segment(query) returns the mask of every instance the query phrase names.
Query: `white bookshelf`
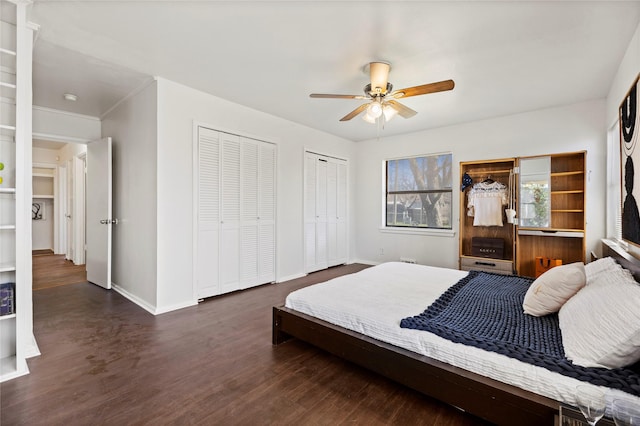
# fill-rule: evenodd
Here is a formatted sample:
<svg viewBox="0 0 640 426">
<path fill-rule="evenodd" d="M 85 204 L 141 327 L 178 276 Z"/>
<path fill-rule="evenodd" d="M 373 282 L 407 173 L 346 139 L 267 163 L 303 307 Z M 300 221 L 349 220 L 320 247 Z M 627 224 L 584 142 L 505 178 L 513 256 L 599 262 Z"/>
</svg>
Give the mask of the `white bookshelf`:
<svg viewBox="0 0 640 426">
<path fill-rule="evenodd" d="M 33 35 L 35 27 L 27 22 L 27 8 L 30 2 L 22 0 L 1 0 L 0 5 L 0 159 L 2 165 L 0 172 L 2 179 L 0 183 L 0 283 L 14 283 L 14 314 L 0 316 L 0 383 L 28 373 L 26 359 L 27 353 L 33 353 L 32 299 L 31 244 L 31 219 L 32 187 L 31 167 L 32 157 L 32 109 L 31 94 Z"/>
</svg>

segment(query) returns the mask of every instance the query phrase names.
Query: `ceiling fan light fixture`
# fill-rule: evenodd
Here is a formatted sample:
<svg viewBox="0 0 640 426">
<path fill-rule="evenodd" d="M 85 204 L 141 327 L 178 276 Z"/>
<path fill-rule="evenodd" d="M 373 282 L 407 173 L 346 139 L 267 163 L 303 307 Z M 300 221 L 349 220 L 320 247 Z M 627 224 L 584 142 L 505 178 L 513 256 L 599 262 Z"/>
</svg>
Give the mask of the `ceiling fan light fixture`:
<svg viewBox="0 0 640 426">
<path fill-rule="evenodd" d="M 383 112 L 383 110 L 382 106 L 379 102 L 373 101 L 367 108 L 367 115 L 368 115 L 375 119 L 381 116 Z"/>
<path fill-rule="evenodd" d="M 390 120 L 398 114 L 398 112 L 393 106 L 386 104 L 383 107 L 383 112 L 385 119 L 386 122 L 390 121 Z"/>
<path fill-rule="evenodd" d="M 375 124 L 377 119 L 371 116 L 367 113 L 365 113 L 362 117 L 364 121 L 371 124 Z"/>
</svg>

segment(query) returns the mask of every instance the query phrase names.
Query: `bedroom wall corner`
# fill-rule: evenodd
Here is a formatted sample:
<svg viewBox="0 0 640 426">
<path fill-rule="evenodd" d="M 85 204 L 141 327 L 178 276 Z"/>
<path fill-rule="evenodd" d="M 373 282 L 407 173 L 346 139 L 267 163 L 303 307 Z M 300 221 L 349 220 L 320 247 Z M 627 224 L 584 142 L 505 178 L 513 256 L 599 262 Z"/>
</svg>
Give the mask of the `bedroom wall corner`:
<svg viewBox="0 0 640 426">
<path fill-rule="evenodd" d="M 355 152 L 354 143 L 214 96 L 210 94 L 158 77 L 158 143 L 157 160 L 158 198 L 157 202 L 158 224 L 158 312 L 197 302 L 194 296 L 193 255 L 193 136 L 194 123 L 205 125 L 217 130 L 260 139 L 277 144 L 276 177 L 277 214 L 276 231 L 276 281 L 280 282 L 284 278 L 301 276 L 304 272 L 303 243 L 303 161 L 305 148 L 349 159 L 351 169 Z M 351 181 L 349 206 L 353 209 L 354 177 L 353 169 L 349 171 Z"/>
<path fill-rule="evenodd" d="M 119 219 L 119 224 L 113 227 L 112 258 L 112 282 L 114 289 L 145 309 L 151 311 L 155 310 L 157 303 L 157 201 L 157 87 L 155 80 L 121 103 L 104 117 L 102 123 L 102 137 L 112 137 L 113 149 L 113 216 Z"/>
<path fill-rule="evenodd" d="M 618 119 L 619 112 L 619 108 L 623 98 L 640 72 L 640 24 L 639 24 L 628 46 L 611 85 L 606 100 L 606 110 L 607 114 L 606 123 L 607 128 L 611 127 Z"/>
</svg>

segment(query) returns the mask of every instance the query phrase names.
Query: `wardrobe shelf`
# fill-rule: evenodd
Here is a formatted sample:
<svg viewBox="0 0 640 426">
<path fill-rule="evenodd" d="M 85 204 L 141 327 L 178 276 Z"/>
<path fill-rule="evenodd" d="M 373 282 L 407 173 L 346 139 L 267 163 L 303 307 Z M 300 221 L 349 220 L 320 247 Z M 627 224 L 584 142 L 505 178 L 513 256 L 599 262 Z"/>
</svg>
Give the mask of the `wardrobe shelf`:
<svg viewBox="0 0 640 426">
<path fill-rule="evenodd" d="M 16 270 L 16 265 L 13 263 L 0 263 L 0 272 L 11 272 Z"/>
<path fill-rule="evenodd" d="M 54 197 L 53 195 L 35 194 L 31 197 L 34 199 L 53 199 Z"/>
<path fill-rule="evenodd" d="M 585 211 L 582 209 L 563 209 L 553 210 L 552 208 L 551 213 L 582 213 Z"/>
<path fill-rule="evenodd" d="M 4 315 L 0 316 L 0 321 L 8 320 L 14 318 L 16 318 L 16 314 L 11 314 L 7 315 Z"/>
<path fill-rule="evenodd" d="M 557 191 L 551 191 L 551 195 L 572 194 L 583 194 L 584 192 L 584 190 L 559 190 Z"/>
<path fill-rule="evenodd" d="M 488 174 L 495 175 L 504 174 L 508 174 L 513 170 L 511 169 L 501 169 L 497 170 L 479 171 L 470 171 L 472 170 L 465 172 L 471 176 L 483 176 Z"/>
<path fill-rule="evenodd" d="M 12 187 L 8 187 L 4 188 L 0 188 L 0 194 L 3 193 L 15 193 L 16 191 L 16 189 Z"/>
<path fill-rule="evenodd" d="M 32 173 L 32 177 L 45 178 L 52 178 L 54 177 L 53 174 L 41 173 Z"/>
<path fill-rule="evenodd" d="M 578 175 L 584 174 L 584 171 L 580 170 L 576 171 L 558 172 L 553 172 L 551 173 L 551 177 L 569 176 Z"/>
<path fill-rule="evenodd" d="M 15 230 L 16 228 L 15 224 L 6 225 L 0 225 L 0 230 Z"/>
<path fill-rule="evenodd" d="M 15 51 L 4 48 L 0 48 L 0 53 L 3 54 L 15 57 L 16 56 L 16 52 Z"/>
</svg>

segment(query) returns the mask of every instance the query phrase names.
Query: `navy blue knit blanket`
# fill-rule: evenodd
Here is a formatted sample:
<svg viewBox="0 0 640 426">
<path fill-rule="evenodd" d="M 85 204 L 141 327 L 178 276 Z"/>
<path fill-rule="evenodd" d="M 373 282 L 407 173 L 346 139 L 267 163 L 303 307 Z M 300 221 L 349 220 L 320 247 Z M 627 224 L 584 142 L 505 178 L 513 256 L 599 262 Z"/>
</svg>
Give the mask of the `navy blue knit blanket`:
<svg viewBox="0 0 640 426">
<path fill-rule="evenodd" d="M 640 397 L 640 362 L 630 367 L 616 369 L 588 368 L 575 365 L 565 357 L 557 314 L 536 317 L 524 314 L 522 306 L 525 294 L 534 279 L 523 277 L 501 275 L 483 272 L 471 271 L 467 276 L 451 287 L 420 315 L 403 319 L 400 327 L 428 331 L 451 341 L 499 353 L 549 370 L 561 374 L 598 385 L 618 389 Z"/>
</svg>

